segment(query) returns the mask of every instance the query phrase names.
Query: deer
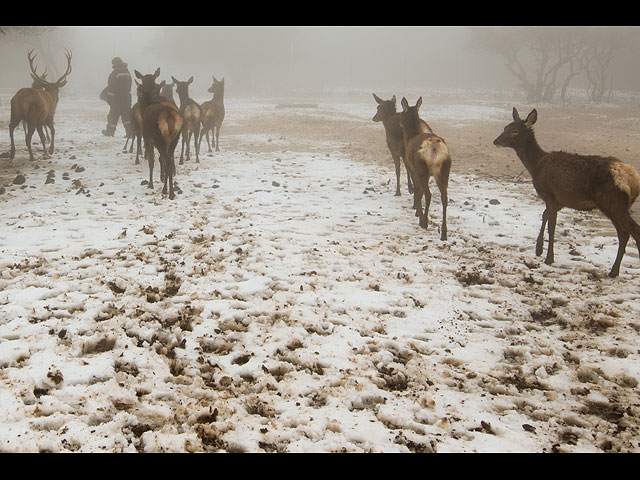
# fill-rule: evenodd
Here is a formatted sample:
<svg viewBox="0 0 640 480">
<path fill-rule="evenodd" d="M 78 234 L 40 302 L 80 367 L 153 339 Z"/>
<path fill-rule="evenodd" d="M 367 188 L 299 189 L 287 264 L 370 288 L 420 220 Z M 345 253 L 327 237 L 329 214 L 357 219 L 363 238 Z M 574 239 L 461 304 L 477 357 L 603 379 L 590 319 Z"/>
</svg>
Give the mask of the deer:
<svg viewBox="0 0 640 480">
<path fill-rule="evenodd" d="M 219 152 L 219 133 L 225 115 L 224 100 L 224 77 L 219 81 L 212 75 L 214 81 L 207 91 L 214 94 L 212 99 L 201 104 L 202 114 L 201 118 L 202 128 L 200 136 L 200 141 L 204 133 L 208 146 L 208 151 L 211 152 L 212 148 L 209 138 L 209 132 L 211 132 L 211 140 L 215 146 L 215 150 Z M 214 128 L 215 130 L 215 140 L 214 137 Z"/>
<path fill-rule="evenodd" d="M 376 113 L 372 119 L 375 122 L 382 122 L 385 130 L 387 145 L 391 154 L 395 166 L 396 178 L 396 189 L 395 196 L 401 196 L 400 180 L 401 172 L 401 159 L 404 164 L 407 171 L 407 181 L 409 193 L 413 193 L 413 186 L 409 170 L 406 165 L 405 152 L 405 147 L 402 128 L 400 124 L 400 113 L 396 111 L 396 98 L 395 94 L 390 100 L 383 100 L 374 93 L 373 96 L 378 105 Z M 424 120 L 420 119 L 423 130 L 433 133 L 430 127 Z"/>
<path fill-rule="evenodd" d="M 130 139 L 131 141 L 129 153 L 133 153 L 134 138 L 136 141 L 136 157 L 135 164 L 139 165 L 139 156 L 142 151 L 141 141 L 142 133 L 142 111 L 141 109 L 142 85 L 136 81 L 137 102 L 131 107 L 130 114 L 132 125 L 129 135 L 126 140 L 123 148 L 123 152 L 127 152 L 127 146 Z"/>
<path fill-rule="evenodd" d="M 554 263 L 554 240 L 557 215 L 562 208 L 568 208 L 580 211 L 600 210 L 612 223 L 616 230 L 619 244 L 616 257 L 608 276 L 614 278 L 619 275 L 620 267 L 629 237 L 634 237 L 640 255 L 640 226 L 631 216 L 629 210 L 640 192 L 640 175 L 633 167 L 616 158 L 555 151 L 547 152 L 540 147 L 534 134 L 533 127 L 537 120 L 537 110 L 533 109 L 523 121 L 514 106 L 512 112 L 513 121 L 504 127 L 504 131 L 492 142 L 495 146 L 513 148 L 530 175 L 534 188 L 538 195 L 545 203 L 545 209 L 542 216 L 542 223 L 536 242 L 535 256 L 542 256 L 545 228 L 548 233 L 548 243 L 545 264 L 550 265 Z"/>
<path fill-rule="evenodd" d="M 40 80 L 40 77 L 32 77 L 32 83 L 31 88 L 44 90 L 44 86 Z M 50 135 L 48 127 L 44 124 L 43 129 L 45 134 L 45 138 L 48 143 L 50 140 Z M 22 124 L 23 130 L 26 136 L 27 129 L 26 125 L 26 121 L 23 121 Z M 45 71 L 41 74 L 42 79 L 46 80 L 47 72 L 45 67 Z"/>
<path fill-rule="evenodd" d="M 142 107 L 140 102 L 142 94 L 142 85 L 135 80 L 138 102 L 131 107 L 130 116 L 133 127 L 131 130 L 130 135 L 126 140 L 122 151 L 126 151 L 129 140 L 131 140 L 131 143 L 129 153 L 133 153 L 133 140 L 136 139 L 136 156 L 135 165 L 139 164 L 139 156 L 142 152 Z M 155 93 L 152 98 L 153 101 L 162 103 L 174 109 L 178 109 L 173 101 L 162 94 L 164 88 L 166 90 L 166 82 L 164 81 L 155 87 Z"/>
<path fill-rule="evenodd" d="M 401 104 L 403 108 L 400 119 L 405 146 L 406 164 L 413 180 L 414 196 L 414 207 L 419 218 L 419 225 L 426 230 L 428 226 L 428 213 L 432 196 L 429 187 L 429 179 L 433 176 L 440 191 L 442 207 L 441 240 L 447 240 L 448 181 L 452 162 L 448 146 L 443 138 L 424 128 L 420 122 L 419 109 L 422 103 L 422 96 L 418 99 L 415 106 L 409 106 L 408 101 L 403 97 Z M 422 196 L 425 196 L 425 208 L 422 210 Z"/>
<path fill-rule="evenodd" d="M 37 130 L 44 150 L 44 158 L 49 158 L 54 150 L 55 136 L 54 117 L 59 98 L 59 90 L 67 84 L 66 78 L 71 72 L 72 51 L 66 50 L 67 68 L 61 77 L 56 82 L 50 82 L 44 79 L 44 75 L 38 75 L 33 63 L 37 54 L 33 56 L 33 50 L 30 50 L 27 55 L 33 79 L 37 84 L 39 88 L 22 88 L 11 98 L 11 110 L 9 127 L 11 144 L 9 159 L 13 160 L 15 153 L 14 130 L 18 124 L 25 121 L 27 127 L 25 139 L 31 161 L 35 160 L 31 145 L 31 139 L 35 130 Z M 48 151 L 45 143 L 43 129 L 44 125 L 49 128 L 51 138 Z"/>
<path fill-rule="evenodd" d="M 149 178 L 148 187 L 153 189 L 153 171 L 155 148 L 159 153 L 159 161 L 164 185 L 161 193 L 166 194 L 168 189 L 169 199 L 175 199 L 173 180 L 175 172 L 174 152 L 183 126 L 183 119 L 176 106 L 166 101 L 158 101 L 157 95 L 160 87 L 155 82 L 160 73 L 160 67 L 152 74 L 142 74 L 134 69 L 135 76 L 141 80 L 141 93 L 140 100 L 142 115 L 142 134 L 144 142 L 144 152 L 149 164 Z"/>
<path fill-rule="evenodd" d="M 173 92 L 174 83 L 167 83 L 163 81 L 162 80 L 158 95 L 162 96 L 162 97 L 168 101 L 175 103 Z"/>
<path fill-rule="evenodd" d="M 172 76 L 172 80 L 176 87 L 176 92 L 178 95 L 180 103 L 180 113 L 184 120 L 182 134 L 182 146 L 180 160 L 180 165 L 184 164 L 185 142 L 186 144 L 186 159 L 190 160 L 190 144 L 192 135 L 194 139 L 194 146 L 196 154 L 196 163 L 199 163 L 199 138 L 201 126 L 201 108 L 199 104 L 189 97 L 188 89 L 193 81 L 193 75 L 186 81 L 180 81 Z"/>
</svg>

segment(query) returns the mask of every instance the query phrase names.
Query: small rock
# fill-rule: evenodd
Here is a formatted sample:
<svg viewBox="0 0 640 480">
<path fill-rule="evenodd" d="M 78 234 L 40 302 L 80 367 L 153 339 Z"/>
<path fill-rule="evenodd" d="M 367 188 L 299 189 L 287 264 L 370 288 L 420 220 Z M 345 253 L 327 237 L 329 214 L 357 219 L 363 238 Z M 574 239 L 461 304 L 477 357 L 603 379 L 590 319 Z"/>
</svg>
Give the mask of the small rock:
<svg viewBox="0 0 640 480">
<path fill-rule="evenodd" d="M 15 178 L 13 182 L 13 184 L 20 185 L 24 184 L 26 180 L 25 176 L 22 174 L 18 174 Z"/>
<path fill-rule="evenodd" d="M 492 199 L 488 202 L 492 205 L 496 205 L 500 204 L 499 200 L 495 199 Z"/>
</svg>

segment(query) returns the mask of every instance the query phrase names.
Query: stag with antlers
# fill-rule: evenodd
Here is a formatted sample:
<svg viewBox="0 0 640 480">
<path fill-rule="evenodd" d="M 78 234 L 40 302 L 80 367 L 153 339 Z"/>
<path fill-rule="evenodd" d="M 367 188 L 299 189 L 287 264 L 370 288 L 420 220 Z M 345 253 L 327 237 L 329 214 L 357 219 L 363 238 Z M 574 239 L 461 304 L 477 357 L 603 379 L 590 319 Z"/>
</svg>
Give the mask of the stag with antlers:
<svg viewBox="0 0 640 480">
<path fill-rule="evenodd" d="M 25 139 L 31 161 L 35 160 L 30 142 L 33 134 L 37 129 L 44 151 L 44 158 L 48 158 L 53 153 L 55 138 L 54 117 L 59 98 L 59 91 L 67 82 L 66 78 L 71 72 L 71 61 L 72 55 L 70 51 L 66 49 L 67 68 L 61 77 L 56 82 L 50 82 L 45 79 L 45 74 L 38 75 L 34 62 L 36 56 L 31 49 L 27 55 L 34 83 L 39 88 L 23 88 L 18 91 L 11 100 L 11 113 L 9 126 L 11 145 L 9 159 L 13 160 L 15 153 L 14 130 L 21 122 L 25 122 L 27 129 Z M 48 153 L 46 147 L 43 126 L 48 127 L 51 138 Z"/>
</svg>

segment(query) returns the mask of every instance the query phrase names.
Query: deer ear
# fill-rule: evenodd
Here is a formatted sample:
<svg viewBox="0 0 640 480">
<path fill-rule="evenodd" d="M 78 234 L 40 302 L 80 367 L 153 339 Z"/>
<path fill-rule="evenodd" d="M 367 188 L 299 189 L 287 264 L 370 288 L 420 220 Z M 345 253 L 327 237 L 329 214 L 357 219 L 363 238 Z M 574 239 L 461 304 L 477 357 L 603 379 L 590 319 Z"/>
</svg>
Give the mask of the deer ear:
<svg viewBox="0 0 640 480">
<path fill-rule="evenodd" d="M 154 73 L 154 79 L 158 77 L 160 74 L 160 68 L 158 67 Z"/>
<path fill-rule="evenodd" d="M 139 72 L 140 71 L 134 70 L 134 72 L 136 76 L 137 77 L 142 80 L 143 79 L 143 75 Z"/>
<path fill-rule="evenodd" d="M 374 93 L 373 92 L 373 96 L 375 100 L 378 104 L 381 104 L 382 100 Z"/>
<path fill-rule="evenodd" d="M 537 113 L 536 109 L 533 109 L 529 114 L 526 119 L 524 123 L 526 127 L 531 128 L 535 123 L 537 120 Z"/>
<path fill-rule="evenodd" d="M 192 75 L 188 80 L 187 83 L 190 84 L 192 83 L 194 78 L 193 77 Z"/>
<path fill-rule="evenodd" d="M 418 99 L 416 105 L 416 109 L 417 107 L 418 111 L 422 103 L 422 97 L 418 97 L 420 98 Z"/>
<path fill-rule="evenodd" d="M 175 83 L 177 83 L 177 81 L 174 76 L 171 76 L 172 81 Z"/>
<path fill-rule="evenodd" d="M 392 98 L 391 99 L 391 100 L 394 104 L 395 106 L 396 102 L 396 97 L 394 94 Z"/>
<path fill-rule="evenodd" d="M 515 107 L 514 106 L 512 112 L 513 120 L 515 121 L 519 121 L 520 119 L 519 113 Z"/>
<path fill-rule="evenodd" d="M 405 112 L 407 111 L 409 107 L 408 102 L 404 96 L 401 101 L 401 105 L 403 109 L 404 113 Z"/>
</svg>

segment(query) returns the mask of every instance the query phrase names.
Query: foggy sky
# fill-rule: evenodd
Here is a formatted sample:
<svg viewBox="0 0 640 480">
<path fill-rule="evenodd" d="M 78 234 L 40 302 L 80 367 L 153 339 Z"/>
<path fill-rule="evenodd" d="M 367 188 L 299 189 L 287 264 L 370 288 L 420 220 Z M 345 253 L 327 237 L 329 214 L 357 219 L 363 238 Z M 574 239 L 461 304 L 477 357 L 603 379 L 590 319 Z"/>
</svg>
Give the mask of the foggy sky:
<svg viewBox="0 0 640 480">
<path fill-rule="evenodd" d="M 132 74 L 134 69 L 148 74 L 160 66 L 160 79 L 170 80 L 171 75 L 183 81 L 194 75 L 194 83 L 190 90 L 192 97 L 200 99 L 211 96 L 206 91 L 211 82 L 211 76 L 225 77 L 226 95 L 322 93 L 338 89 L 402 94 L 406 89 L 433 88 L 465 89 L 470 88 L 513 89 L 518 84 L 508 72 L 501 57 L 473 47 L 468 40 L 469 29 L 463 27 L 139 27 L 60 27 L 37 38 L 22 37 L 0 38 L 0 52 L 3 67 L 0 71 L 0 88 L 2 92 L 31 84 L 26 54 L 29 49 L 45 45 L 49 47 L 55 65 L 49 68 L 50 78 L 56 66 L 64 70 L 64 47 L 73 50 L 73 68 L 67 89 L 79 94 L 99 94 L 111 70 L 111 59 L 117 55 L 127 63 Z M 637 61 L 619 61 L 616 85 L 622 89 L 637 89 L 640 85 L 636 79 Z M 42 53 L 35 62 L 44 67 Z"/>
</svg>

